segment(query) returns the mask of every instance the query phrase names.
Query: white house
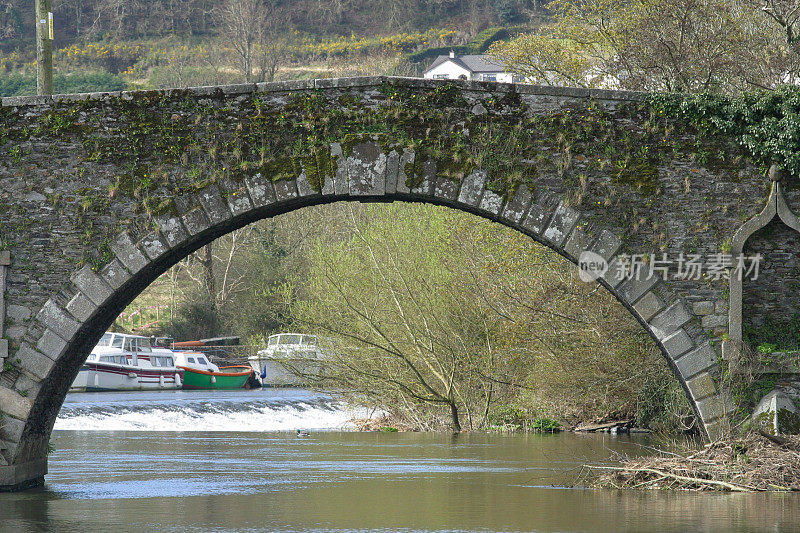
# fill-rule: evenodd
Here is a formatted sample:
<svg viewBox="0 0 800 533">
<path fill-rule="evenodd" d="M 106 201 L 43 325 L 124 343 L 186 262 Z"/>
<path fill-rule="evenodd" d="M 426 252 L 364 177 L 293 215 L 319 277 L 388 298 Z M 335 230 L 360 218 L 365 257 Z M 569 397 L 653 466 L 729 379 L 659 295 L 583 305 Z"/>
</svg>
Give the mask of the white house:
<svg viewBox="0 0 800 533">
<path fill-rule="evenodd" d="M 503 65 L 486 55 L 463 55 L 457 56 L 452 50 L 449 55 L 438 56 L 424 73 L 422 77 L 430 79 L 463 79 L 476 81 L 522 82 L 524 78 L 505 71 Z"/>
</svg>

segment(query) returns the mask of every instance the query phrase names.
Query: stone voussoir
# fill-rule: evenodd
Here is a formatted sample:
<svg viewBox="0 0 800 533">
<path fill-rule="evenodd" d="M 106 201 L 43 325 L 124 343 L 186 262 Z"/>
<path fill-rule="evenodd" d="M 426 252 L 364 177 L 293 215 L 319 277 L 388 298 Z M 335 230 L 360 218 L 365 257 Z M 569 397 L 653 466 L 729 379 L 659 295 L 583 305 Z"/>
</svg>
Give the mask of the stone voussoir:
<svg viewBox="0 0 800 533">
<path fill-rule="evenodd" d="M 55 364 L 54 360 L 36 351 L 26 343 L 23 343 L 17 351 L 15 358 L 20 360 L 19 364 L 22 371 L 31 375 L 40 380 L 44 380 L 49 374 Z"/>
<path fill-rule="evenodd" d="M 116 290 L 123 286 L 131 277 L 130 273 L 125 268 L 119 260 L 115 258 L 100 270 L 100 277 L 106 281 L 112 289 Z"/>
<path fill-rule="evenodd" d="M 575 260 L 579 260 L 582 253 L 588 248 L 591 239 L 581 228 L 576 226 L 568 238 L 564 246 L 564 251 Z"/>
<path fill-rule="evenodd" d="M 182 222 L 181 218 L 174 216 L 166 216 L 162 215 L 155 219 L 161 233 L 168 246 L 173 247 L 184 241 L 187 237 L 188 233 Z"/>
<path fill-rule="evenodd" d="M 675 364 L 681 376 L 687 380 L 704 371 L 715 366 L 718 358 L 716 351 L 708 341 L 695 349 L 684 355 L 676 360 Z"/>
<path fill-rule="evenodd" d="M 622 243 L 620 238 L 613 233 L 607 230 L 602 230 L 597 240 L 590 250 L 602 257 L 607 261 L 611 260 L 620 248 Z"/>
<path fill-rule="evenodd" d="M 73 284 L 96 305 L 100 306 L 108 300 L 113 295 L 113 291 L 104 280 L 94 273 L 89 265 L 84 265 L 72 278 Z"/>
<path fill-rule="evenodd" d="M 694 347 L 694 344 L 691 338 L 684 329 L 680 329 L 670 335 L 661 341 L 662 346 L 673 360 L 677 359 L 686 353 Z"/>
<path fill-rule="evenodd" d="M 542 235 L 546 239 L 558 247 L 562 245 L 569 234 L 577 224 L 579 219 L 579 213 L 575 210 L 568 206 L 562 201 L 556 209 L 550 222 Z"/>
<path fill-rule="evenodd" d="M 219 189 L 216 185 L 210 185 L 197 193 L 198 197 L 211 225 L 220 224 L 230 219 L 232 215 L 228 207 L 227 202 L 223 199 Z"/>
<path fill-rule="evenodd" d="M 50 299 L 45 304 L 37 315 L 39 322 L 47 328 L 55 332 L 60 336 L 67 339 L 72 337 L 79 330 L 80 324 L 71 318 L 54 300 Z"/>
<path fill-rule="evenodd" d="M 137 273 L 149 263 L 149 261 L 142 251 L 137 248 L 132 238 L 127 232 L 122 232 L 110 245 L 111 250 L 119 260 L 132 275 Z"/>
<path fill-rule="evenodd" d="M 94 313 L 97 310 L 98 306 L 92 302 L 89 298 L 79 291 L 73 297 L 67 305 L 66 310 L 71 313 L 73 317 L 80 322 L 86 322 Z"/>
<path fill-rule="evenodd" d="M 686 382 L 687 387 L 689 390 L 692 397 L 695 401 L 698 401 L 718 394 L 717 386 L 709 373 L 705 372 L 700 374 L 699 374 Z"/>
<path fill-rule="evenodd" d="M 184 214 L 182 218 L 184 226 L 190 235 L 194 236 L 204 231 L 210 227 L 210 223 L 207 216 L 202 208 L 195 208 Z"/>
<path fill-rule="evenodd" d="M 257 174 L 254 176 L 245 178 L 245 185 L 255 208 L 264 206 L 275 203 L 276 199 L 275 189 L 272 182 L 261 174 Z"/>
<path fill-rule="evenodd" d="M 677 301 L 662 311 L 649 321 L 650 328 L 659 340 L 662 340 L 674 332 L 685 324 L 692 318 L 683 301 Z"/>
<path fill-rule="evenodd" d="M 486 172 L 478 170 L 465 177 L 462 181 L 458 197 L 458 203 L 471 206 L 477 206 L 482 198 L 486 183 L 487 177 Z"/>
<path fill-rule="evenodd" d="M 150 233 L 141 239 L 138 244 L 148 257 L 152 260 L 156 260 L 169 250 L 169 245 L 163 240 L 158 232 L 155 231 Z"/>
<path fill-rule="evenodd" d="M 651 318 L 664 309 L 665 304 L 661 298 L 653 291 L 649 291 L 642 296 L 633 306 L 636 311 L 644 322 L 648 322 Z"/>
<path fill-rule="evenodd" d="M 514 194 L 504 207 L 502 214 L 502 218 L 514 224 L 519 224 L 528 211 L 533 199 L 533 195 L 527 186 L 523 184 L 518 186 Z"/>
</svg>

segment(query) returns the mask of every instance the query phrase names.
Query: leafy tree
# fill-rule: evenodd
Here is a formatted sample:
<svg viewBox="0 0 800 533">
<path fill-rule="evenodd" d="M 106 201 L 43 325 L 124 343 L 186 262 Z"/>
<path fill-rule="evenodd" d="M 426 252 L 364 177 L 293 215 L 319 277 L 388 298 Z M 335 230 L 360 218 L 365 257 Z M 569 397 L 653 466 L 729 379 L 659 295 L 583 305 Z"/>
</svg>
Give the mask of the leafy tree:
<svg viewBox="0 0 800 533">
<path fill-rule="evenodd" d="M 734 0 L 555 0 L 548 5 L 555 21 L 536 32 L 507 43 L 495 43 L 490 52 L 513 70 L 537 83 L 618 88 L 634 90 L 696 92 L 712 90 L 734 92 L 756 87 L 767 88 L 797 80 L 800 72 L 800 56 L 792 53 L 778 26 L 764 24 L 763 14 Z"/>
<path fill-rule="evenodd" d="M 486 427 L 494 411 L 509 405 L 522 406 L 532 414 L 571 419 L 606 414 L 634 417 L 643 388 L 666 383 L 677 386 L 659 352 L 624 308 L 597 285 L 578 283 L 574 268 L 558 256 L 511 230 L 444 208 L 394 205 L 359 209 L 348 206 L 346 230 L 339 218 L 339 234 L 316 239 L 306 250 L 307 265 L 290 286 L 283 287 L 293 328 L 315 332 L 329 340 L 327 368 L 318 385 L 348 393 L 352 399 L 377 405 L 423 428 L 436 426 L 438 417 L 447 414 L 453 429 Z"/>
</svg>

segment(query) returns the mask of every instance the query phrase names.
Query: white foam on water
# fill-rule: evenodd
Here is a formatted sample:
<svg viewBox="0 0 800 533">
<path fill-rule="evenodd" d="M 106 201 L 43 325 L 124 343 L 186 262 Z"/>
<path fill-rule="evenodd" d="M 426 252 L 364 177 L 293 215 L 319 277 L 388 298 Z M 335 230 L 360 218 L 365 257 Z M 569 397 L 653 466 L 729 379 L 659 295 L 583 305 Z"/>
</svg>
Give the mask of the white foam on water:
<svg viewBox="0 0 800 533">
<path fill-rule="evenodd" d="M 246 404 L 231 406 L 203 405 L 193 404 L 182 406 L 177 404 L 159 405 L 141 405 L 131 408 L 120 406 L 108 406 L 95 409 L 63 409 L 55 423 L 55 430 L 150 431 L 168 432 L 209 431 L 229 432 L 234 431 L 250 432 L 293 431 L 299 428 L 319 430 L 351 429 L 350 420 L 354 418 L 368 418 L 370 413 L 361 409 L 353 409 L 335 402 L 315 403 L 302 402 L 282 405 Z"/>
</svg>

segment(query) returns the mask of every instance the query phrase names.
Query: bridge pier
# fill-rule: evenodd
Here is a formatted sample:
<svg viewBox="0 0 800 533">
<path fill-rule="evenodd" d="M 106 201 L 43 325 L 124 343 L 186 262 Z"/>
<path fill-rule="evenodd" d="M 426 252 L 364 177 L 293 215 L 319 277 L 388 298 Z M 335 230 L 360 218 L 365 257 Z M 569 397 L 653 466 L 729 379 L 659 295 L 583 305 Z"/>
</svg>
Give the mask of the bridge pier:
<svg viewBox="0 0 800 533">
<path fill-rule="evenodd" d="M 31 461 L 25 463 L 0 466 L 0 492 L 10 492 L 23 490 L 40 486 L 44 484 L 44 477 L 47 473 L 47 457 Z"/>
</svg>

